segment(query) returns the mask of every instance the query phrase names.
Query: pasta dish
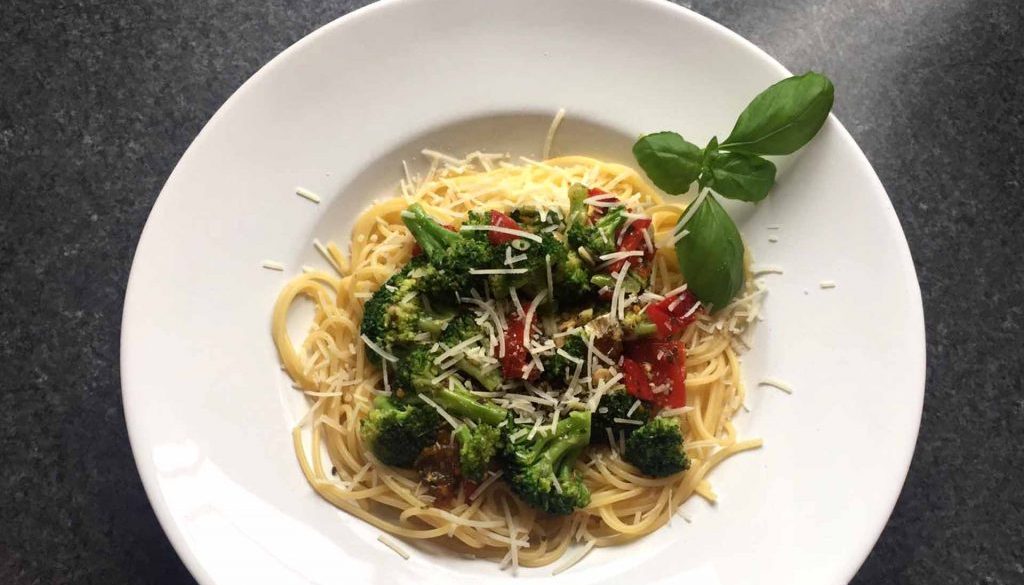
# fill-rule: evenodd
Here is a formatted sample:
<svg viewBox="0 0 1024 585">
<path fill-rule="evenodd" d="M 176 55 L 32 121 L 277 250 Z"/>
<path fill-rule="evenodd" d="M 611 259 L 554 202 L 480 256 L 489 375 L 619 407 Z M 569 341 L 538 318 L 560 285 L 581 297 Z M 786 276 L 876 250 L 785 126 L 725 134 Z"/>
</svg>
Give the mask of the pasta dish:
<svg viewBox="0 0 1024 585">
<path fill-rule="evenodd" d="M 307 270 L 287 283 L 273 307 L 272 334 L 284 368 L 311 405 L 293 434 L 296 456 L 311 487 L 331 504 L 400 539 L 435 539 L 455 551 L 514 567 L 547 565 L 564 557 L 576 560 L 592 548 L 629 542 L 662 527 L 693 495 L 715 502 L 710 472 L 727 457 L 760 446 L 760 440 L 742 440 L 732 420 L 745 401 L 739 353 L 747 347 L 746 333 L 757 319 L 763 289 L 749 276 L 749 254 L 745 255 L 743 287 L 727 306 L 711 307 L 697 298 L 683 277 L 674 247 L 688 232 L 678 229 L 699 206 L 666 201 L 631 167 L 580 156 L 512 162 L 504 156 L 476 152 L 462 160 L 427 151 L 434 161 L 426 178 L 403 181 L 400 196 L 373 204 L 356 219 L 347 251 L 332 243 L 320 247 L 334 271 Z M 296 344 L 287 333 L 288 310 L 302 298 L 313 302 L 316 311 L 305 339 Z"/>
</svg>

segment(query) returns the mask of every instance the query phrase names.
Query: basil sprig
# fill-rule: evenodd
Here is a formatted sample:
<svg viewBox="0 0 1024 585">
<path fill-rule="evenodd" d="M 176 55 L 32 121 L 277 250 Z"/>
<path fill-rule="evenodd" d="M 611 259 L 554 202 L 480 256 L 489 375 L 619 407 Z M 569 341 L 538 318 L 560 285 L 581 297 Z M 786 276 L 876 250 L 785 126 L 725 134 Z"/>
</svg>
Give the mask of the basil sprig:
<svg viewBox="0 0 1024 585">
<path fill-rule="evenodd" d="M 755 97 L 740 115 L 728 137 L 720 143 L 714 136 L 703 150 L 674 132 L 659 132 L 641 137 L 633 147 L 634 156 L 652 182 L 668 194 L 685 194 L 696 181 L 700 192 L 709 189 L 724 197 L 754 203 L 765 198 L 775 181 L 776 166 L 762 155 L 790 155 L 815 137 L 826 120 L 834 101 L 834 87 L 829 79 L 813 71 L 777 82 Z M 689 233 L 675 245 L 681 269 L 694 294 L 705 304 L 723 308 L 743 286 L 743 243 L 736 226 L 712 194 L 708 193 L 693 214 L 684 214 L 686 225 L 677 225 L 676 230 L 686 229 Z"/>
</svg>

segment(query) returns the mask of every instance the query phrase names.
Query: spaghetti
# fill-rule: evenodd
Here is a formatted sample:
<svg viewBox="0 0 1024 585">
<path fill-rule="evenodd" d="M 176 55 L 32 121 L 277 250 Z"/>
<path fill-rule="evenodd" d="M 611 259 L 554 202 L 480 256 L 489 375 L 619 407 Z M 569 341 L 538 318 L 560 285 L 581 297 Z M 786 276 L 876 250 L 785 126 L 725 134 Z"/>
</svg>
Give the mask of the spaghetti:
<svg viewBox="0 0 1024 585">
<path fill-rule="evenodd" d="M 682 503 L 695 494 L 713 503 L 716 497 L 707 476 L 724 459 L 762 444 L 759 440 L 739 440 L 732 418 L 745 401 L 738 354 L 748 346 L 746 334 L 757 317 L 762 290 L 748 274 L 746 288 L 731 305 L 710 315 L 700 310 L 684 334 L 687 405 L 660 413 L 678 419 L 691 463 L 688 470 L 662 478 L 646 477 L 622 458 L 622 437 L 609 437 L 609 446 L 590 446 L 575 464 L 591 493 L 590 504 L 566 516 L 549 516 L 521 502 L 494 471 L 468 494 L 463 488 L 447 506 L 438 506 L 423 490 L 416 472 L 382 465 L 362 441 L 359 423 L 371 409 L 374 396 L 390 389 L 386 371 L 373 364 L 368 352 L 386 352 L 368 345 L 360 335 L 363 304 L 383 283 L 410 260 L 415 243 L 400 215 L 414 201 L 445 222 L 460 223 L 471 210 L 507 210 L 526 205 L 565 214 L 569 186 L 576 182 L 606 191 L 652 219 L 654 252 L 648 290 L 661 296 L 676 292 L 684 285 L 671 244 L 684 206 L 663 201 L 631 168 L 580 156 L 514 163 L 501 155 L 475 153 L 461 160 L 425 150 L 434 162 L 426 178 L 414 184 L 410 176 L 401 183 L 402 196 L 376 203 L 356 219 L 347 257 L 334 243 L 316 245 L 335 271 L 306 270 L 286 284 L 273 307 L 272 334 L 284 368 L 312 405 L 293 431 L 295 452 L 303 472 L 313 489 L 330 503 L 388 533 L 407 539 L 436 539 L 461 552 L 515 566 L 543 566 L 559 560 L 575 542 L 583 543 L 569 559 L 574 564 L 591 548 L 625 543 L 650 533 L 667 523 Z M 315 309 L 312 325 L 302 344 L 296 346 L 289 337 L 286 324 L 289 311 L 300 297 L 313 301 Z"/>
</svg>

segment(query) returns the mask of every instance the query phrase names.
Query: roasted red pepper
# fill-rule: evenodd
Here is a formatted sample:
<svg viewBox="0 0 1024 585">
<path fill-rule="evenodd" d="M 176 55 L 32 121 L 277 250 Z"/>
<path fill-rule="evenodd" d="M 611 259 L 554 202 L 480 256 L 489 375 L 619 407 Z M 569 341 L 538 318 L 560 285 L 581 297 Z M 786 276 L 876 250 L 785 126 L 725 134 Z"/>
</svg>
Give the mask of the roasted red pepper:
<svg viewBox="0 0 1024 585">
<path fill-rule="evenodd" d="M 507 215 L 498 211 L 491 211 L 490 220 L 490 226 L 512 229 L 521 230 L 519 224 Z M 493 245 L 499 245 L 507 243 L 519 238 L 519 236 L 493 231 L 488 231 L 488 240 Z"/>
<path fill-rule="evenodd" d="M 602 195 L 607 195 L 603 197 L 598 197 L 593 201 L 600 203 L 619 203 L 620 201 L 616 196 L 612 195 L 601 189 L 597 188 L 590 188 L 587 193 L 591 198 Z M 591 222 L 592 223 L 601 217 L 607 212 L 608 208 L 600 205 L 590 205 L 590 210 L 588 217 Z"/>
<path fill-rule="evenodd" d="M 692 309 L 699 301 L 688 289 L 680 294 L 668 297 L 656 303 L 649 305 L 646 309 L 647 318 L 656 326 L 659 337 L 665 338 L 682 331 L 697 318 L 697 311 Z"/>
<path fill-rule="evenodd" d="M 618 251 L 642 251 L 644 256 L 634 256 L 620 259 L 609 266 L 609 273 L 613 274 L 619 272 L 623 266 L 629 264 L 637 275 L 645 279 L 650 271 L 647 261 L 652 254 L 647 248 L 643 233 L 651 224 L 651 219 L 637 219 L 625 228 L 625 233 L 621 235 Z"/>
<path fill-rule="evenodd" d="M 685 373 L 685 348 L 682 342 L 657 341 L 647 339 L 626 344 L 622 367 L 625 385 L 628 393 L 642 400 L 649 401 L 666 408 L 678 408 L 686 405 Z"/>
<path fill-rule="evenodd" d="M 521 379 L 525 368 L 531 359 L 525 344 L 526 333 L 524 320 L 516 313 L 511 313 L 506 317 L 507 327 L 504 337 L 505 351 L 504 356 L 500 358 L 503 377 L 507 379 Z M 540 373 L 533 369 L 530 374 L 530 379 L 534 378 Z M 524 311 L 529 311 L 528 306 L 524 306 Z"/>
</svg>

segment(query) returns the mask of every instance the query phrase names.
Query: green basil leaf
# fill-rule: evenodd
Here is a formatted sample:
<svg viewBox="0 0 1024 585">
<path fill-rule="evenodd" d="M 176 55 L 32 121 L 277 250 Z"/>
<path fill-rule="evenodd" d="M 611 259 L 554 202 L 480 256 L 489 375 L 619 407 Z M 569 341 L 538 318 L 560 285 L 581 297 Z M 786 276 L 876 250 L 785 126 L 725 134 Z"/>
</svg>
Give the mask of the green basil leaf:
<svg viewBox="0 0 1024 585">
<path fill-rule="evenodd" d="M 720 152 L 709 159 L 709 176 L 705 180 L 706 185 L 725 197 L 750 202 L 760 201 L 766 197 L 775 180 L 776 168 L 772 162 L 755 155 L 733 152 Z"/>
<path fill-rule="evenodd" d="M 690 290 L 705 306 L 710 305 L 713 311 L 727 306 L 744 284 L 744 246 L 737 227 L 713 195 L 708 193 L 694 214 L 680 228 L 688 230 L 688 234 L 681 238 L 675 246 L 680 268 Z"/>
<path fill-rule="evenodd" d="M 756 97 L 741 114 L 729 136 L 720 147 L 724 150 L 739 151 L 762 155 L 782 155 L 789 154 L 799 149 L 814 137 L 826 120 L 834 101 L 834 86 L 828 78 L 815 72 L 808 72 L 803 75 L 790 77 L 771 86 Z"/>
<path fill-rule="evenodd" d="M 682 138 L 679 134 L 672 132 L 660 132 L 641 137 L 633 147 L 633 153 L 641 167 L 656 186 L 670 194 L 681 194 L 687 192 L 700 173 L 702 157 L 702 152 L 700 148 Z"/>
</svg>

